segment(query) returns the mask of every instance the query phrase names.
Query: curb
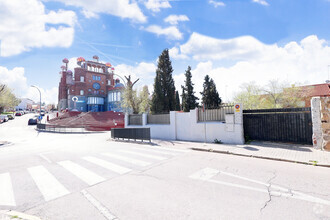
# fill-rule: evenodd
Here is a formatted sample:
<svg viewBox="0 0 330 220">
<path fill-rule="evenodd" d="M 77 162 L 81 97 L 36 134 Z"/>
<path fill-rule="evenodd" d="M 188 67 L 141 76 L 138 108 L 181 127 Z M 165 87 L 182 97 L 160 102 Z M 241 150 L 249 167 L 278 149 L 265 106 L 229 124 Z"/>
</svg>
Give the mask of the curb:
<svg viewBox="0 0 330 220">
<path fill-rule="evenodd" d="M 38 217 L 34 216 L 19 212 L 10 210 L 0 210 L 0 214 L 4 214 L 2 215 L 9 217 L 10 219 L 14 219 L 31 220 L 42 220 Z"/>
<path fill-rule="evenodd" d="M 275 158 L 268 157 L 264 156 L 258 156 L 245 154 L 235 153 L 228 151 L 215 150 L 211 149 L 197 148 L 189 148 L 196 151 L 209 152 L 214 153 L 218 153 L 232 155 L 239 156 L 256 158 L 263 159 L 278 161 L 294 163 L 308 165 L 323 167 L 330 168 L 330 165 L 324 164 L 318 164 L 307 162 L 298 161 L 285 159 Z"/>
</svg>

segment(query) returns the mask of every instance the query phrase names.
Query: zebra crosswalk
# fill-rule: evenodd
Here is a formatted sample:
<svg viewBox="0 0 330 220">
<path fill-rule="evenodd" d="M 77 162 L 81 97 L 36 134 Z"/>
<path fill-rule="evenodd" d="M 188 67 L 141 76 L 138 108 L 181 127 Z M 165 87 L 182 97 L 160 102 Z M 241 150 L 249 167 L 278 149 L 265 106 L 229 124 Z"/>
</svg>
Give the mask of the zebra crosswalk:
<svg viewBox="0 0 330 220">
<path fill-rule="evenodd" d="M 62 160 L 30 167 L 23 168 L 22 172 L 30 179 L 26 183 L 31 186 L 25 186 L 25 188 L 32 189 L 30 192 L 25 192 L 19 187 L 21 183 L 15 181 L 22 181 L 17 172 L 9 173 L 11 172 L 0 173 L 0 208 L 3 206 L 20 206 L 22 202 L 25 204 L 29 203 L 29 196 L 23 196 L 20 194 L 27 194 L 32 192 L 40 194 L 39 197 L 44 199 L 44 201 L 48 201 L 62 197 L 78 190 L 82 190 L 87 186 L 95 185 L 109 179 L 109 176 L 123 175 L 134 170 L 139 170 L 157 163 L 159 161 L 168 159 L 174 156 L 179 155 L 187 151 L 176 151 L 172 149 L 155 149 L 147 147 L 136 148 L 132 148 L 112 150 L 111 152 L 101 152 L 96 154 L 83 156 L 80 158 L 72 160 Z M 71 187 L 68 178 L 75 182 L 82 182 L 78 187 Z M 22 201 L 23 197 L 27 201 Z M 15 195 L 16 191 L 19 195 Z"/>
</svg>

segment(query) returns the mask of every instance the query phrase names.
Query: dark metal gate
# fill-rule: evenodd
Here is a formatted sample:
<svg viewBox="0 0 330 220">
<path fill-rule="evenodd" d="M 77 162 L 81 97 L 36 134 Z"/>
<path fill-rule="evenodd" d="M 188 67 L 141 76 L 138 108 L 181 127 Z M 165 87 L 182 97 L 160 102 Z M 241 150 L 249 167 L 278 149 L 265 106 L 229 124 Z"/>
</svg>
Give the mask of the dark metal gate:
<svg viewBox="0 0 330 220">
<path fill-rule="evenodd" d="M 312 129 L 311 108 L 287 108 L 285 109 L 270 109 L 248 110 L 243 110 L 243 117 L 244 133 L 246 138 L 254 140 L 272 141 L 281 142 L 289 142 L 305 144 L 312 144 Z"/>
</svg>

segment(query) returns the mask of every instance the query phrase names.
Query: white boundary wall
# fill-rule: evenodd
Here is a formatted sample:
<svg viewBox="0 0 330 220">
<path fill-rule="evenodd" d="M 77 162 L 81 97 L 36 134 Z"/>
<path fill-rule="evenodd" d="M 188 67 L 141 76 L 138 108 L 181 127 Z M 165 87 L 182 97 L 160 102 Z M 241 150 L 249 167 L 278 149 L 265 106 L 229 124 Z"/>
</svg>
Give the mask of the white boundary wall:
<svg viewBox="0 0 330 220">
<path fill-rule="evenodd" d="M 188 113 L 176 112 L 174 111 L 170 112 L 170 124 L 166 125 L 158 124 L 147 124 L 147 114 L 143 114 L 143 125 L 141 126 L 132 125 L 128 125 L 128 114 L 125 115 L 125 128 L 146 127 L 150 128 L 151 132 L 151 138 L 154 139 L 177 140 L 205 142 L 212 142 L 216 139 L 224 143 L 231 144 L 244 144 L 243 119 L 242 109 L 242 105 L 240 103 L 240 109 L 236 111 L 236 108 L 234 114 L 226 114 L 226 122 L 198 122 L 198 109 L 192 110 Z"/>
</svg>

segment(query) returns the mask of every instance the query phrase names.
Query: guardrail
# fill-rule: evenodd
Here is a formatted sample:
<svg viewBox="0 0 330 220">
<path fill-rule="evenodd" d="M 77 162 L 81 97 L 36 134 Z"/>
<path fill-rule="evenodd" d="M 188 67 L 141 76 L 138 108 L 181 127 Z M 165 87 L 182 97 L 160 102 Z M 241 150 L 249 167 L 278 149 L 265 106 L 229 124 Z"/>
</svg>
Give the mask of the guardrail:
<svg viewBox="0 0 330 220">
<path fill-rule="evenodd" d="M 116 139 L 122 138 L 124 141 L 124 139 L 133 140 L 142 140 L 142 142 L 145 140 L 149 140 L 147 141 L 151 142 L 150 132 L 150 128 L 115 128 L 111 129 L 111 138 Z"/>
<path fill-rule="evenodd" d="M 75 127 L 71 126 L 71 127 L 55 125 L 46 124 L 38 123 L 37 126 L 37 130 L 40 131 L 50 132 L 59 133 L 85 133 L 89 132 L 84 128 L 86 127 L 80 126 Z"/>
</svg>

